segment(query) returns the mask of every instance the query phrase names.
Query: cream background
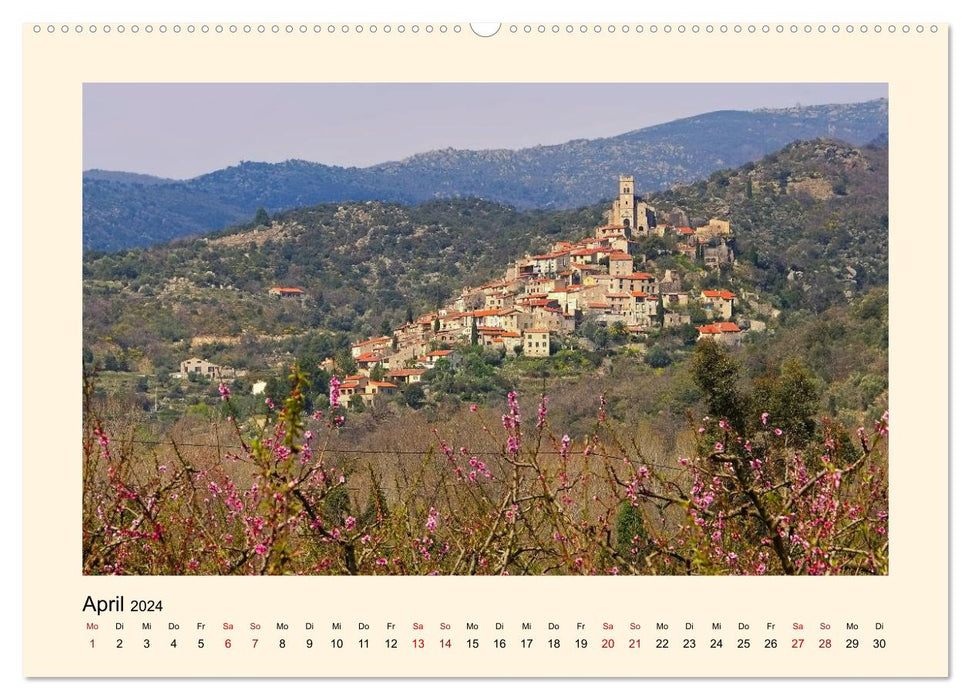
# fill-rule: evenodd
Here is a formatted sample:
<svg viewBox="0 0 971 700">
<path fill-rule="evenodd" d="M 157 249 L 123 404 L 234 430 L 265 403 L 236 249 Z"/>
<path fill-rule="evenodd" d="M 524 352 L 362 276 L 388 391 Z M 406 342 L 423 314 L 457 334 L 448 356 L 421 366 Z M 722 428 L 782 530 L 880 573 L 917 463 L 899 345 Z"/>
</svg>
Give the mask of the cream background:
<svg viewBox="0 0 971 700">
<path fill-rule="evenodd" d="M 947 673 L 947 308 L 927 308 L 922 298 L 947 299 L 947 26 L 935 34 L 755 34 L 652 34 L 508 34 L 479 40 L 464 25 L 462 34 L 379 34 L 318 34 L 171 34 L 36 34 L 24 27 L 24 444 L 44 447 L 24 452 L 24 673 L 28 675 L 676 675 L 941 675 Z M 84 578 L 78 573 L 80 504 L 77 430 L 50 434 L 45 416 L 51 396 L 70 395 L 77 385 L 80 329 L 80 99 L 84 81 L 451 81 L 594 82 L 614 79 L 616 51 L 635 51 L 635 67 L 650 81 L 889 82 L 891 149 L 891 575 L 880 579 L 795 580 L 693 579 L 268 579 Z M 169 634 L 153 630 L 154 650 L 90 650 L 80 606 L 88 595 L 164 598 L 167 609 L 157 621 L 181 623 L 180 651 L 167 649 Z M 842 641 L 844 621 L 857 621 L 863 647 L 874 621 L 885 623 L 888 650 L 815 650 L 816 630 L 806 630 L 807 650 L 735 651 L 733 625 L 748 621 L 756 648 L 765 622 L 832 623 L 834 642 Z M 290 622 L 293 642 L 305 619 L 317 623 L 313 652 L 246 653 L 244 624 L 262 623 L 264 642 L 279 635 L 265 633 L 278 621 Z M 699 643 L 710 635 L 699 627 L 720 620 L 727 648 L 718 653 L 655 652 L 655 622 L 669 622 L 674 647 L 682 635 L 672 628 L 690 618 L 698 627 Z M 376 627 L 388 621 L 398 624 L 400 646 L 408 643 L 403 626 L 422 621 L 427 645 L 437 645 L 439 622 L 452 623 L 453 650 L 386 653 L 374 648 L 385 635 Z M 613 622 L 620 647 L 630 635 L 620 627 L 640 622 L 643 649 L 571 652 L 574 623 L 585 622 L 592 647 L 603 637 L 593 630 L 603 622 Z M 372 649 L 364 653 L 345 648 L 340 656 L 322 647 L 332 635 L 321 627 L 339 619 L 346 626 L 371 622 Z M 225 637 L 207 633 L 207 649 L 197 655 L 189 649 L 196 621 L 235 623 L 233 651 L 214 648 Z M 533 621 L 533 650 L 490 649 L 496 621 L 506 622 L 509 647 L 518 646 L 520 621 Z M 565 650 L 553 655 L 545 649 L 547 621 L 560 622 Z M 920 295 L 912 294 L 907 279 L 918 253 L 926 271 Z M 464 652 L 465 621 L 477 621 L 482 650 Z M 30 293 L 42 285 L 56 288 L 60 304 L 50 305 Z M 139 640 L 131 625 L 150 618 L 125 615 L 127 639 Z M 920 336 L 906 329 L 914 318 L 924 319 Z M 356 644 L 357 635 L 345 630 L 345 645 Z M 101 626 L 105 643 L 114 637 Z"/>
</svg>

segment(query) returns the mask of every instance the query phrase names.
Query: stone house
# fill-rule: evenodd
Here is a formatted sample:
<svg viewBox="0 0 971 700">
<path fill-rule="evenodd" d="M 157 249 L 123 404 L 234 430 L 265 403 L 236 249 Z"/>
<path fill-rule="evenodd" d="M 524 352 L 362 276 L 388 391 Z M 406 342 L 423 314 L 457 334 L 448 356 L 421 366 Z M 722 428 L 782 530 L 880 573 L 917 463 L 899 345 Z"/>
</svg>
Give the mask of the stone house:
<svg viewBox="0 0 971 700">
<path fill-rule="evenodd" d="M 709 318 L 720 318 L 726 320 L 730 318 L 734 311 L 734 300 L 736 295 L 731 292 L 724 290 L 703 290 L 701 293 L 701 303 Z"/>
<path fill-rule="evenodd" d="M 736 346 L 741 342 L 742 336 L 741 330 L 735 323 L 727 322 L 717 322 L 715 323 L 697 327 L 699 334 L 698 339 L 710 338 L 717 343 L 732 346 Z"/>
<path fill-rule="evenodd" d="M 191 376 L 204 377 L 210 380 L 219 379 L 234 378 L 243 374 L 233 368 L 220 366 L 203 359 L 195 358 L 190 358 L 180 363 L 180 378 L 187 379 Z"/>
<path fill-rule="evenodd" d="M 550 333 L 549 329 L 543 328 L 530 328 L 523 331 L 523 337 L 522 341 L 523 351 L 523 355 L 527 357 L 548 357 L 550 354 Z"/>
</svg>

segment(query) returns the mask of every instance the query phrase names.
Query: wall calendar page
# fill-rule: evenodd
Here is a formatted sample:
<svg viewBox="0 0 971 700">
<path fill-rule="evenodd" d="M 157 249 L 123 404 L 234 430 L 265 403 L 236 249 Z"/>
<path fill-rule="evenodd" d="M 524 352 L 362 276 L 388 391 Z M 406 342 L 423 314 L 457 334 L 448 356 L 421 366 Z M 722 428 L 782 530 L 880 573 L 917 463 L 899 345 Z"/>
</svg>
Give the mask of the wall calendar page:
<svg viewBox="0 0 971 700">
<path fill-rule="evenodd" d="M 768 23 L 116 22 L 77 20 L 23 25 L 23 110 L 24 440 L 23 487 L 23 675 L 27 677 L 370 678 L 942 678 L 948 676 L 948 24 L 939 23 Z M 67 427 L 54 434 L 43 419 L 53 395 L 67 397 Z M 40 279 L 57 283 L 57 299 L 32 293 Z"/>
</svg>

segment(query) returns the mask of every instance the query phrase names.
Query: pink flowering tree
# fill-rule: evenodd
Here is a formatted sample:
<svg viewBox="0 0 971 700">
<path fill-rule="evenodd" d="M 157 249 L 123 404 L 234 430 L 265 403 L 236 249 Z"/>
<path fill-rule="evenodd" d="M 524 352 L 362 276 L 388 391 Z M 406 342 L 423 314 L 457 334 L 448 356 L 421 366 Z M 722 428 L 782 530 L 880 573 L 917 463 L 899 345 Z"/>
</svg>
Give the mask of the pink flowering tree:
<svg viewBox="0 0 971 700">
<path fill-rule="evenodd" d="M 187 445 L 173 435 L 169 443 L 145 448 L 137 425 L 102 419 L 90 402 L 90 385 L 85 386 L 83 569 L 88 574 L 580 575 L 647 574 L 763 575 L 880 574 L 888 571 L 887 461 L 888 416 L 854 434 L 824 420 L 820 431 L 793 438 L 770 411 L 757 411 L 749 424 L 737 428 L 729 417 L 713 415 L 693 424 L 681 455 L 671 459 L 650 458 L 647 445 L 610 420 L 606 396 L 601 398 L 594 431 L 574 437 L 550 425 L 547 397 L 524 410 L 519 393 L 510 391 L 500 412 L 469 405 L 464 417 L 431 432 L 426 452 L 396 454 L 393 462 L 377 465 L 366 455 L 349 460 L 342 443 L 344 423 L 337 378 L 332 379 L 329 410 L 308 415 L 304 409 L 305 376 L 293 369 L 290 393 L 279 407 L 268 400 L 265 417 L 240 420 L 233 412 L 209 429 L 210 444 Z M 734 390 L 726 375 L 721 397 L 730 408 Z M 230 388 L 219 386 L 221 401 L 232 403 Z M 734 413 L 744 424 L 748 413 Z"/>
</svg>

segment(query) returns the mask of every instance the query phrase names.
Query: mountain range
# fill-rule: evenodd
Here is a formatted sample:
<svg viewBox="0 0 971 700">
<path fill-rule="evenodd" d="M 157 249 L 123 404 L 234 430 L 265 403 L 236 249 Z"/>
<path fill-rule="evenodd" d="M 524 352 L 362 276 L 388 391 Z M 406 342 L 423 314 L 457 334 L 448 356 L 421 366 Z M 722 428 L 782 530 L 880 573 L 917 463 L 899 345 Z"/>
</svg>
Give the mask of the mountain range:
<svg viewBox="0 0 971 700">
<path fill-rule="evenodd" d="M 605 193 L 613 194 L 618 173 L 633 174 L 639 191 L 655 191 L 707 177 L 712 171 L 736 167 L 759 158 L 794 141 L 825 137 L 857 145 L 886 142 L 888 130 L 888 101 L 883 99 L 853 104 L 825 105 L 749 111 L 717 111 L 644 128 L 608 138 L 574 140 L 565 143 L 514 150 L 438 150 L 364 168 L 331 166 L 299 160 L 273 163 L 246 162 L 187 180 L 170 180 L 146 175 L 98 170 L 87 170 L 83 176 L 83 248 L 108 251 L 140 247 L 250 221 L 259 207 L 275 211 L 332 202 L 379 201 L 414 204 L 430 200 L 475 197 L 523 209 L 568 209 L 604 201 Z"/>
</svg>

